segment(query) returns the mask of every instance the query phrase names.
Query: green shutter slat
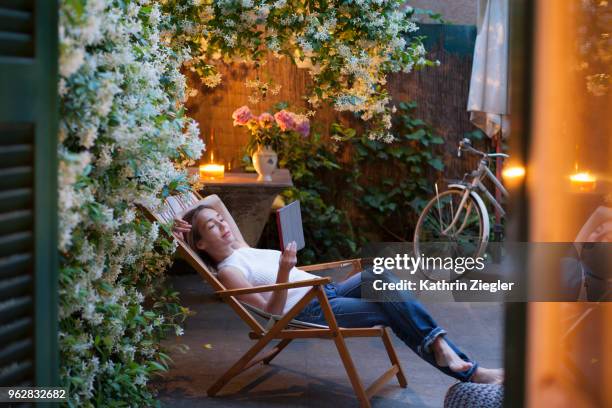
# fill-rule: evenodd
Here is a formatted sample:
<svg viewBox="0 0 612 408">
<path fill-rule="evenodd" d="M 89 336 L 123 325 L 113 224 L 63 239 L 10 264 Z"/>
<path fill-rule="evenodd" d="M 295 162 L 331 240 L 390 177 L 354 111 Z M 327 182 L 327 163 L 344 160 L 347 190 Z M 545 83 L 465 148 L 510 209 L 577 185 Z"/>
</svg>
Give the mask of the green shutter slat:
<svg viewBox="0 0 612 408">
<path fill-rule="evenodd" d="M 33 240 L 32 233 L 28 231 L 29 232 L 21 232 L 8 235 L 0 236 L 0 257 L 5 257 L 17 253 L 30 252 L 32 248 L 32 242 Z"/>
<path fill-rule="evenodd" d="M 24 296 L 17 298 L 12 298 L 5 301 L 0 302 L 0 323 L 5 323 L 10 320 L 13 320 L 20 317 L 29 312 L 30 312 L 33 304 L 31 296 Z"/>
<path fill-rule="evenodd" d="M 24 189 L 19 189 L 3 191 L 0 191 L 0 212 L 8 212 L 20 209 L 28 208 L 32 208 L 32 189 L 28 188 L 22 188 Z"/>
<path fill-rule="evenodd" d="M 30 317 L 26 317 L 8 323 L 4 325 L 0 325 L 0 344 L 8 344 L 8 343 L 22 338 L 26 336 L 30 336 L 32 329 L 32 320 Z"/>
<path fill-rule="evenodd" d="M 0 279 L 8 278 L 14 276 L 21 274 L 30 274 L 33 266 L 32 261 L 32 255 L 29 253 L 22 253 L 9 256 L 10 257 L 0 258 Z"/>
<path fill-rule="evenodd" d="M 2 168 L 22 166 L 27 166 L 32 165 L 33 161 L 33 152 L 32 145 L 24 144 L 19 145 L 0 146 L 0 167 Z"/>
<path fill-rule="evenodd" d="M 12 364 L 11 366 L 0 368 L 0 386 L 8 386 L 19 382 L 33 375 L 33 366 L 32 361 L 29 360 L 21 362 Z"/>
<path fill-rule="evenodd" d="M 0 190 L 16 189 L 23 188 L 27 188 L 32 186 L 33 182 L 33 172 L 31 167 L 23 166 L 19 167 L 13 167 L 4 169 L 0 169 Z"/>
<path fill-rule="evenodd" d="M 22 11 L 32 11 L 33 9 L 33 4 L 34 0 L 2 0 L 2 7 L 6 9 L 10 9 Z"/>
<path fill-rule="evenodd" d="M 0 121 L 0 386 L 35 385 L 59 385 L 58 368 L 58 316 L 57 189 L 58 105 L 58 34 L 59 6 L 57 1 L 39 0 L 0 0 Z"/>
<path fill-rule="evenodd" d="M 23 122 L 14 122 L 10 123 L 0 123 L 0 146 L 6 145 L 25 144 L 33 144 L 34 140 L 34 131 L 31 123 Z"/>
<path fill-rule="evenodd" d="M 24 33 L 30 33 L 33 31 L 32 26 L 32 13 L 25 11 L 15 10 L 3 8 L 0 4 L 0 26 L 4 31 Z"/>
<path fill-rule="evenodd" d="M 32 35 L 28 34 L 8 32 L 0 32 L 0 56 L 13 57 L 33 57 L 34 54 L 33 39 Z"/>
<path fill-rule="evenodd" d="M 23 275 L 14 277 L 8 279 L 0 280 L 0 299 L 7 299 L 5 298 L 20 296 L 31 292 L 32 286 L 32 280 L 31 276 L 27 275 Z"/>
<path fill-rule="evenodd" d="M 33 226 L 33 218 L 31 210 L 19 210 L 5 213 L 0 213 L 0 235 L 6 235 L 19 232 L 32 230 Z"/>
<path fill-rule="evenodd" d="M 5 347 L 0 347 L 0 366 L 5 366 L 13 362 L 24 358 L 31 354 L 33 347 L 32 340 L 28 338 L 14 342 L 9 344 Z"/>
</svg>

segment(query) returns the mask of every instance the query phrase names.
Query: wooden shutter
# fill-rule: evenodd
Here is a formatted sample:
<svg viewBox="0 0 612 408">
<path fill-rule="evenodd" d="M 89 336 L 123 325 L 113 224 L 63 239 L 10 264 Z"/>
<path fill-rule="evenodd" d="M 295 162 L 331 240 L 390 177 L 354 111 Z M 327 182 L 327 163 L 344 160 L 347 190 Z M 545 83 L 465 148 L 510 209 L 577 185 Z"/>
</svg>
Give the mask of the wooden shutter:
<svg viewBox="0 0 612 408">
<path fill-rule="evenodd" d="M 57 158 L 57 24 L 58 4 L 53 0 L 0 0 L 0 386 L 21 385 L 55 385 L 57 380 L 57 205 Z"/>
</svg>

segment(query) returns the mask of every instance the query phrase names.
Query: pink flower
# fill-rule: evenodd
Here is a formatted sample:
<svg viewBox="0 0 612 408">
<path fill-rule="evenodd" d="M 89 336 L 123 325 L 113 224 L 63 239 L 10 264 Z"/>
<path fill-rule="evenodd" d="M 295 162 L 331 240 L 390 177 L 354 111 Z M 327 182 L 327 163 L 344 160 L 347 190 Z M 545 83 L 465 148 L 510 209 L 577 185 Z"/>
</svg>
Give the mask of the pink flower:
<svg viewBox="0 0 612 408">
<path fill-rule="evenodd" d="M 254 117 L 250 110 L 248 106 L 245 105 L 237 109 L 233 112 L 232 117 L 234 120 L 233 125 L 236 126 L 243 126 L 245 125 Z"/>
<path fill-rule="evenodd" d="M 298 122 L 295 128 L 295 132 L 296 131 L 302 135 L 303 137 L 307 137 L 309 135 L 310 127 L 310 123 L 308 118 L 304 116 L 299 116 L 298 118 Z"/>
<path fill-rule="evenodd" d="M 281 110 L 274 115 L 276 122 L 281 130 L 282 131 L 295 130 L 296 124 L 296 115 L 293 113 L 285 110 Z"/>
<path fill-rule="evenodd" d="M 258 118 L 259 124 L 262 128 L 270 128 L 272 125 L 275 119 L 270 113 L 266 112 L 260 114 Z"/>
</svg>

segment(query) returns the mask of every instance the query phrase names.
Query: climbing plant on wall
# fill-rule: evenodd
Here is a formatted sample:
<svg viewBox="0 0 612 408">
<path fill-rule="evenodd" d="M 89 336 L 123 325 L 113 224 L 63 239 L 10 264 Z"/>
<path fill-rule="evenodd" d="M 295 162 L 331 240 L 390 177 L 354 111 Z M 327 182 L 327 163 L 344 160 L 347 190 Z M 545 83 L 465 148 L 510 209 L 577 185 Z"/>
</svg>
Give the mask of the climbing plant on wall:
<svg viewBox="0 0 612 408">
<path fill-rule="evenodd" d="M 145 220 L 135 203 L 156 206 L 163 196 L 189 186 L 182 167 L 199 156 L 204 146 L 200 140 L 197 124 L 186 116 L 183 107 L 185 80 L 179 70 L 187 52 L 163 42 L 161 28 L 172 28 L 167 17 L 153 1 L 91 0 L 61 0 L 60 5 L 60 84 L 61 118 L 59 140 L 59 179 L 60 323 L 61 383 L 67 389 L 68 405 L 75 407 L 111 406 L 152 406 L 157 404 L 146 385 L 151 375 L 164 369 L 168 358 L 160 349 L 159 342 L 166 332 L 183 333 L 180 324 L 188 311 L 178 304 L 176 294 L 165 288 L 163 276 L 175 247 L 159 231 L 160 226 Z"/>
<path fill-rule="evenodd" d="M 425 50 L 414 21 L 415 9 L 405 5 L 405 0 L 333 0 L 323 1 L 301 0 L 166 0 L 163 7 L 173 11 L 174 24 L 179 28 L 177 39 L 190 49 L 193 57 L 188 63 L 189 68 L 198 73 L 206 85 L 213 87 L 220 83 L 222 79 L 215 66 L 215 61 L 245 61 L 257 64 L 265 60 L 269 50 L 277 57 L 286 57 L 309 71 L 313 85 L 307 100 L 314 109 L 324 102 L 330 102 L 336 110 L 353 112 L 368 123 L 368 136 L 375 140 L 392 141 L 390 101 L 386 86 L 386 75 L 392 72 L 407 72 L 434 63 L 425 58 Z"/>
</svg>

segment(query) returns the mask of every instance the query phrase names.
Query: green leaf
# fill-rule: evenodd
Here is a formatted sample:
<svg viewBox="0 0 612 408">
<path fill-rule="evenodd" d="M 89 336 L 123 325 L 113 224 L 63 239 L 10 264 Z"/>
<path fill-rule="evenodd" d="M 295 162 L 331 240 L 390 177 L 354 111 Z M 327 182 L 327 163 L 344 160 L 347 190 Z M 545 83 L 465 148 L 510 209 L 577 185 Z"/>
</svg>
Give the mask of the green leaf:
<svg viewBox="0 0 612 408">
<path fill-rule="evenodd" d="M 444 169 L 444 165 L 442 161 L 439 159 L 436 158 L 428 160 L 428 163 L 434 168 L 439 171 L 441 171 Z"/>
<path fill-rule="evenodd" d="M 426 134 L 425 130 L 424 129 L 420 129 L 416 131 L 407 135 L 407 139 L 412 140 L 419 140 L 425 136 Z"/>
</svg>

